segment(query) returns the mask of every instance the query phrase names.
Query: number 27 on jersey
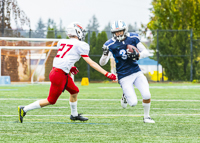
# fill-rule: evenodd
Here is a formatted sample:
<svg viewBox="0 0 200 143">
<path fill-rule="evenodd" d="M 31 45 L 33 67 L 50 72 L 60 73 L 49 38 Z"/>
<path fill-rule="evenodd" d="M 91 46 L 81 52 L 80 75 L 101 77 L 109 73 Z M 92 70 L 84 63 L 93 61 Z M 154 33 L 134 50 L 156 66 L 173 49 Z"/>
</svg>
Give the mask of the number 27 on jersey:
<svg viewBox="0 0 200 143">
<path fill-rule="evenodd" d="M 56 57 L 59 58 L 63 58 L 66 54 L 73 46 L 74 45 L 66 44 L 60 44 L 60 48 L 58 50 Z"/>
</svg>

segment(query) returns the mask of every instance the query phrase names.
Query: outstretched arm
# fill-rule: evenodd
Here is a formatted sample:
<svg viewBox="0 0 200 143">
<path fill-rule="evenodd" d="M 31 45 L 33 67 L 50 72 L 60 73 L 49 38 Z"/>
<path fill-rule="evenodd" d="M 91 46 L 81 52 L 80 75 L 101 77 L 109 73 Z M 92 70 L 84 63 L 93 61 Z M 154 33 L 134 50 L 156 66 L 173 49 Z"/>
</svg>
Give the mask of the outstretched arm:
<svg viewBox="0 0 200 143">
<path fill-rule="evenodd" d="M 93 68 L 104 75 L 108 72 L 106 71 L 102 68 L 95 62 L 89 57 L 83 57 L 84 60 Z"/>
<path fill-rule="evenodd" d="M 116 76 L 115 75 L 110 73 L 106 71 L 102 68 L 95 62 L 91 59 L 89 58 L 91 57 L 83 57 L 84 60 L 93 68 L 104 75 L 112 80 L 116 80 Z"/>
</svg>

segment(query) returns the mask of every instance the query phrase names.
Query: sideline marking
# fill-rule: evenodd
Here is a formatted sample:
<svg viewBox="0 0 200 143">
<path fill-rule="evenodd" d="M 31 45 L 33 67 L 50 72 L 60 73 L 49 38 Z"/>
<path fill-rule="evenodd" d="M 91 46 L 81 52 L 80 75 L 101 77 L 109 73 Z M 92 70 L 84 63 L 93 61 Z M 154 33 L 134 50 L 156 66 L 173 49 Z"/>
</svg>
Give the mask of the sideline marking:
<svg viewBox="0 0 200 143">
<path fill-rule="evenodd" d="M 166 99 L 151 99 L 151 101 L 164 101 L 169 102 L 176 101 L 174 102 L 179 101 L 180 101 L 187 102 L 185 101 L 190 102 L 200 102 L 200 100 L 180 100 Z M 121 101 L 121 99 L 79 99 L 77 100 L 84 101 Z M 36 99 L 32 98 L 31 99 L 29 98 L 0 98 L 0 100 L 40 100 L 42 99 L 34 98 Z M 65 101 L 69 101 L 69 99 L 57 99 L 60 100 Z M 142 101 L 142 99 L 138 99 L 138 101 Z"/>
</svg>

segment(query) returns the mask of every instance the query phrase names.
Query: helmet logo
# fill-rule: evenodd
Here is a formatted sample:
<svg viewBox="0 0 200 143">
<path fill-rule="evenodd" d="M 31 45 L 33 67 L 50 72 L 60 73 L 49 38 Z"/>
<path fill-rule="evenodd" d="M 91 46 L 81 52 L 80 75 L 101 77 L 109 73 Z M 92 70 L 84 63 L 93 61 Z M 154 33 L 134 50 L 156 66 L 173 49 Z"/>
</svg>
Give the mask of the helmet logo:
<svg viewBox="0 0 200 143">
<path fill-rule="evenodd" d="M 81 30 L 83 29 L 80 25 L 76 24 Z"/>
<path fill-rule="evenodd" d="M 118 21 L 115 22 L 116 29 L 118 29 L 119 28 Z"/>
</svg>

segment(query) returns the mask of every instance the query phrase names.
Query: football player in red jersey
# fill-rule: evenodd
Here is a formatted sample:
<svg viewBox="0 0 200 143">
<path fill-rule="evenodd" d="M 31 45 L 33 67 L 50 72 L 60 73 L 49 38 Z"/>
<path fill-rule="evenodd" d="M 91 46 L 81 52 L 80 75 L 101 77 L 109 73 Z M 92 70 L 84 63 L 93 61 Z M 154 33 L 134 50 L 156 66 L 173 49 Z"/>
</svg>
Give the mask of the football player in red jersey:
<svg viewBox="0 0 200 143">
<path fill-rule="evenodd" d="M 58 50 L 56 57 L 54 59 L 53 64 L 53 68 L 50 73 L 49 76 L 51 83 L 48 97 L 47 98 L 42 100 L 36 101 L 26 106 L 19 106 L 18 109 L 19 116 L 19 120 L 22 124 L 23 120 L 23 119 L 27 112 L 31 110 L 36 109 L 47 106 L 47 105 L 51 105 L 55 104 L 57 100 L 63 91 L 67 90 L 70 94 L 69 102 L 70 104 L 71 110 L 71 114 L 70 119 L 73 120 L 87 121 L 89 119 L 77 113 L 77 97 L 79 90 L 77 86 L 74 83 L 72 79 L 69 75 L 69 71 L 73 74 L 77 74 L 79 72 L 77 68 L 73 66 L 81 57 L 93 68 L 107 77 L 112 80 L 116 80 L 116 76 L 113 74 L 106 71 L 100 67 L 97 63 L 90 59 L 89 54 L 90 47 L 87 43 L 83 41 L 85 37 L 84 31 L 85 33 L 85 31 L 80 24 L 76 23 L 72 23 L 67 27 L 67 31 L 69 39 L 62 39 L 58 42 L 57 46 Z"/>
</svg>

